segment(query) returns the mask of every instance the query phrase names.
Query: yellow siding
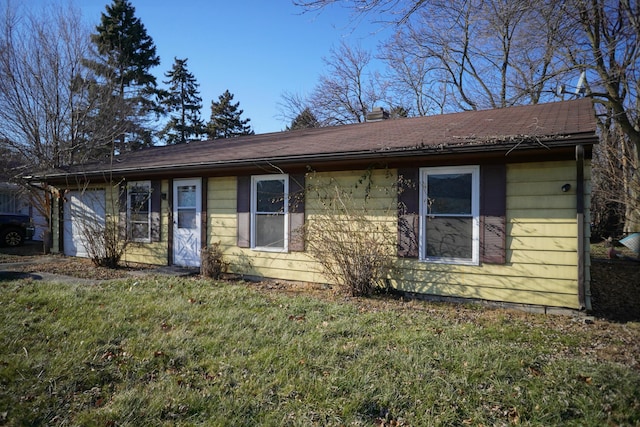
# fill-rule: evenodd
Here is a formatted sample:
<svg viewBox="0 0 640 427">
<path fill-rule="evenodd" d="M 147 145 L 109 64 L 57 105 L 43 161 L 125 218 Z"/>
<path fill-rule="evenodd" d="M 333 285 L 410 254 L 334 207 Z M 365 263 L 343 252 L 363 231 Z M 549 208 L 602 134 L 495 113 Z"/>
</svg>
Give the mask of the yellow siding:
<svg viewBox="0 0 640 427">
<path fill-rule="evenodd" d="M 392 211 L 395 216 L 396 204 L 396 191 L 394 186 L 397 179 L 396 171 L 377 170 L 369 175 L 367 171 L 346 171 L 327 173 L 318 173 L 307 175 L 307 186 L 311 186 L 314 190 L 310 192 L 305 201 L 307 214 L 311 215 L 326 211 L 323 207 L 323 200 L 326 196 L 335 194 L 335 189 L 348 190 L 346 196 L 340 198 L 347 207 L 366 209 L 367 215 L 371 217 L 389 216 Z M 370 180 L 366 178 L 370 176 Z"/>
<path fill-rule="evenodd" d="M 225 261 L 229 263 L 229 272 L 242 275 L 308 282 L 326 282 L 325 278 L 320 274 L 318 265 L 306 253 L 298 252 L 284 253 L 252 250 L 247 248 L 240 248 L 236 246 L 237 233 L 236 198 L 237 182 L 235 177 L 211 178 L 208 183 L 208 211 L 207 222 L 209 230 L 208 243 L 220 242 Z M 389 196 L 393 191 L 393 184 L 395 180 L 395 174 L 384 171 L 375 171 L 372 176 L 374 185 L 368 192 L 367 208 L 371 218 L 377 221 L 387 221 L 395 227 L 396 217 L 390 217 L 390 210 L 394 199 Z M 365 175 L 366 171 L 357 171 L 307 175 L 307 184 L 319 188 L 322 195 L 336 185 L 340 188 L 351 188 L 353 192 L 353 200 L 359 205 L 367 191 L 364 184 L 355 185 L 361 177 Z M 321 199 L 316 192 L 315 197 L 309 193 L 305 201 L 306 209 L 306 221 L 313 221 L 313 216 L 323 211 Z"/>
<path fill-rule="evenodd" d="M 223 178 L 210 178 L 208 182 L 208 188 L 207 205 L 208 209 L 207 216 L 208 238 L 208 244 L 220 242 L 222 250 L 227 252 L 231 249 L 236 248 L 236 232 L 237 223 L 236 214 L 236 177 L 225 177 Z"/>
<path fill-rule="evenodd" d="M 507 167 L 507 263 L 503 265 L 490 265 L 468 266 L 425 263 L 417 260 L 398 260 L 396 273 L 392 276 L 392 284 L 399 289 L 411 292 L 539 305 L 579 308 L 577 284 L 577 229 L 575 203 L 575 161 L 561 162 L 516 164 Z M 304 253 L 277 253 L 238 248 L 236 244 L 236 178 L 230 177 L 209 179 L 208 211 L 209 242 L 220 241 L 231 272 L 245 275 L 297 281 L 322 282 L 327 281 L 319 272 L 319 266 Z M 361 207 L 366 193 L 367 216 L 396 232 L 396 194 L 393 188 L 397 177 L 395 171 L 375 171 L 372 176 L 373 185 L 367 189 L 366 182 L 358 182 L 366 171 L 348 171 L 307 175 L 307 184 L 322 190 L 306 194 L 306 221 L 310 223 L 325 211 L 322 197 L 335 186 L 352 189 L 347 201 Z M 567 183 L 571 184 L 571 190 L 563 194 L 560 188 Z M 590 190 L 588 185 L 585 191 L 587 197 Z"/>
<path fill-rule="evenodd" d="M 168 228 L 169 218 L 168 214 L 169 206 L 168 202 L 166 198 L 161 200 L 160 235 L 160 242 L 142 243 L 132 242 L 128 244 L 123 260 L 126 262 L 131 262 L 151 264 L 166 265 L 168 260 Z M 163 180 L 161 184 L 161 193 L 168 194 L 168 180 Z"/>
<path fill-rule="evenodd" d="M 304 264 L 308 264 L 309 260 L 304 254 L 292 253 L 279 253 L 259 251 L 237 247 L 237 222 L 236 207 L 237 181 L 235 177 L 225 177 L 221 178 L 210 178 L 208 182 L 207 212 L 208 244 L 220 242 L 220 247 L 223 253 L 224 260 L 229 263 L 228 273 L 287 280 L 302 280 L 311 281 L 312 276 L 301 278 L 301 273 L 308 269 Z"/>
<path fill-rule="evenodd" d="M 400 290 L 428 294 L 550 306 L 579 308 L 577 281 L 578 278 L 575 161 L 542 163 L 511 164 L 507 166 L 507 261 L 505 265 L 457 265 L 437 264 L 408 259 L 399 259 L 390 282 Z M 229 264 L 229 272 L 241 275 L 310 282 L 327 282 L 319 270 L 319 265 L 303 252 L 284 253 L 261 251 L 237 247 L 237 177 L 208 178 L 208 185 L 206 221 L 208 232 L 206 244 L 220 242 L 224 258 Z M 396 170 L 373 171 L 370 176 L 372 185 L 367 186 L 366 171 L 351 171 L 307 174 L 306 184 L 320 190 L 307 192 L 305 219 L 310 225 L 326 211 L 323 197 L 335 187 L 350 188 L 350 195 L 343 198 L 347 204 L 359 208 L 366 204 L 367 217 L 385 227 L 397 238 L 396 194 L 394 186 L 397 179 Z M 125 260 L 166 265 L 168 245 L 168 201 L 162 199 L 161 242 L 149 244 L 135 244 L 128 247 Z M 586 209 L 584 226 L 586 258 L 588 264 L 589 215 Z M 585 203 L 588 209 L 591 188 L 588 184 L 585 189 Z M 560 188 L 568 182 L 572 188 L 564 194 Z M 162 181 L 162 192 L 168 192 L 168 181 Z M 586 178 L 590 176 L 587 163 Z M 59 237 L 54 229 L 54 239 Z M 585 272 L 588 280 L 588 267 Z"/>
<path fill-rule="evenodd" d="M 578 308 L 577 269 L 577 229 L 575 203 L 575 162 L 514 164 L 507 167 L 507 263 L 503 265 L 484 265 L 474 266 L 435 264 L 412 260 L 398 260 L 397 269 L 392 278 L 392 284 L 401 290 L 444 296 L 472 298 L 519 303 Z M 237 247 L 236 177 L 209 178 L 207 201 L 207 243 L 220 242 L 224 258 L 229 264 L 229 272 L 249 276 L 312 282 L 325 282 L 318 265 L 307 254 L 300 252 L 285 253 L 260 251 Z M 386 227 L 395 235 L 397 221 L 395 208 L 397 201 L 394 186 L 397 171 L 387 171 L 376 171 L 371 175 L 372 185 L 368 188 L 366 179 L 359 182 L 366 172 L 354 171 L 307 174 L 307 184 L 318 190 L 307 193 L 305 218 L 308 224 L 327 211 L 322 198 L 336 187 L 350 190 L 343 200 L 361 210 L 366 193 L 367 217 Z M 161 264 L 166 258 L 167 204 L 163 201 L 163 227 L 162 242 L 128 253 L 128 259 L 137 260 L 146 259 Z M 561 187 L 567 183 L 571 184 L 571 190 L 563 194 Z M 584 190 L 588 198 L 590 185 Z"/>
<path fill-rule="evenodd" d="M 400 275 L 395 283 L 398 288 L 411 292 L 520 303 L 579 308 L 577 279 L 578 273 L 577 244 L 575 161 L 517 164 L 507 165 L 507 264 L 501 265 L 457 266 L 425 263 L 413 260 L 403 260 L 399 262 Z M 568 182 L 572 188 L 564 194 L 560 188 Z M 586 186 L 585 193 L 589 192 L 590 186 Z M 586 177 L 590 176 L 587 170 Z"/>
</svg>

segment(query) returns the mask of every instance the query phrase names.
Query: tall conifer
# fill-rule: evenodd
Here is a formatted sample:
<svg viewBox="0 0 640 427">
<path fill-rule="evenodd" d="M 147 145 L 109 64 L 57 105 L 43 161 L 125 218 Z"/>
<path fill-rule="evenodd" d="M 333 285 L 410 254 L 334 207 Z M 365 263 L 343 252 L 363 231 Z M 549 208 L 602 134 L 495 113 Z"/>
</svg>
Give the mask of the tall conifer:
<svg viewBox="0 0 640 427">
<path fill-rule="evenodd" d="M 135 9 L 129 0 L 114 0 L 111 4 L 106 6 L 106 10 L 101 16 L 101 21 L 91 39 L 97 50 L 97 58 L 88 60 L 87 64 L 99 78 L 98 85 L 103 90 L 111 92 L 112 96 L 120 101 L 118 111 L 106 113 L 115 121 L 114 126 L 121 130 L 114 138 L 114 148 L 116 152 L 128 151 L 153 144 L 151 127 L 148 122 L 152 113 L 160 113 L 161 109 L 157 102 L 156 77 L 150 72 L 151 68 L 160 64 L 152 38 L 148 35 L 145 27 L 135 15 Z"/>
<path fill-rule="evenodd" d="M 233 96 L 227 89 L 219 98 L 218 102 L 212 101 L 211 106 L 211 118 L 207 125 L 207 133 L 210 139 L 215 139 L 228 138 L 243 135 L 252 135 L 254 132 L 249 124 L 250 119 L 241 119 L 243 110 L 239 109 L 239 102 L 232 104 Z"/>
<path fill-rule="evenodd" d="M 165 73 L 165 77 L 170 79 L 164 83 L 170 85 L 169 89 L 163 98 L 162 104 L 166 107 L 167 111 L 170 115 L 170 120 L 161 133 L 168 144 L 184 143 L 190 140 L 198 139 L 202 135 L 206 134 L 206 129 L 204 123 L 201 118 L 200 113 L 202 106 L 202 99 L 199 95 L 198 89 L 199 85 L 194 76 L 187 68 L 187 59 L 182 59 L 174 58 L 174 63 L 171 70 Z"/>
</svg>

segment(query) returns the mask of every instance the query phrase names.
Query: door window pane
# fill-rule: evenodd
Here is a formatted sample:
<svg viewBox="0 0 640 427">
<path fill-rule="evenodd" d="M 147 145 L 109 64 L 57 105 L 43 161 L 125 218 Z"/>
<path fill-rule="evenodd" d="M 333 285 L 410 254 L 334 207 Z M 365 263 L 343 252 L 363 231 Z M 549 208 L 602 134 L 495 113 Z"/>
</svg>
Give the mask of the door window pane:
<svg viewBox="0 0 640 427">
<path fill-rule="evenodd" d="M 178 222 L 177 226 L 181 229 L 197 229 L 196 220 L 196 209 L 178 209 Z"/>
<path fill-rule="evenodd" d="M 192 185 L 187 186 L 182 186 L 178 187 L 178 197 L 177 199 L 178 207 L 196 207 L 196 186 Z"/>
</svg>

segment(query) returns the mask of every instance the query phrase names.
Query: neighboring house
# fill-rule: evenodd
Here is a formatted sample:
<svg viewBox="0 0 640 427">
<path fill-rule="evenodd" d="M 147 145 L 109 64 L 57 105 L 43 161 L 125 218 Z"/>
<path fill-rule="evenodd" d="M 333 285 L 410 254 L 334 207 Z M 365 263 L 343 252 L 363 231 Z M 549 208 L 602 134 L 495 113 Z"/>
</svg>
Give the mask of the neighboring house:
<svg viewBox="0 0 640 427">
<path fill-rule="evenodd" d="M 32 240 L 42 240 L 44 233 L 46 220 L 37 210 L 34 206 L 18 185 L 6 182 L 0 182 L 0 213 L 19 214 L 29 215 L 35 228 Z"/>
<path fill-rule="evenodd" d="M 295 231 L 322 209 L 315 194 L 303 191 L 309 182 L 336 179 L 364 198 L 357 181 L 369 170 L 377 185 L 390 187 L 400 182 L 400 191 L 379 194 L 370 203 L 380 205 L 377 214 L 397 231 L 397 271 L 389 281 L 396 289 L 414 294 L 575 309 L 590 309 L 589 242 L 590 164 L 592 145 L 597 143 L 596 122 L 591 101 L 584 99 L 554 103 L 311 129 L 150 148 L 118 157 L 112 164 L 91 164 L 38 177 L 62 191 L 54 235 L 54 249 L 69 255 L 86 256 L 75 212 L 91 212 L 93 222 L 127 220 L 129 236 L 138 243 L 128 247 L 125 260 L 164 265 L 199 266 L 201 247 L 219 241 L 231 273 L 251 277 L 310 282 L 326 282 L 305 250 L 305 242 Z M 126 189 L 126 197 L 118 197 L 118 188 Z M 391 215 L 383 206 L 398 206 Z"/>
</svg>

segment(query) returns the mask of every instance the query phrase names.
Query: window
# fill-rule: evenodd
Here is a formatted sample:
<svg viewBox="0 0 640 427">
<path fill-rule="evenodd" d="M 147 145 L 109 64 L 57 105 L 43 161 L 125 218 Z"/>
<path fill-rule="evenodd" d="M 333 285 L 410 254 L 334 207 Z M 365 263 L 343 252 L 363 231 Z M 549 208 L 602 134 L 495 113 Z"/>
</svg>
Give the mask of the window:
<svg viewBox="0 0 640 427">
<path fill-rule="evenodd" d="M 264 175 L 252 177 L 251 208 L 251 248 L 279 251 L 287 250 L 288 242 L 288 177 L 284 175 Z"/>
<path fill-rule="evenodd" d="M 0 189 L 0 212 L 5 213 L 20 213 L 19 200 L 19 196 L 16 191 L 8 190 L 4 190 Z"/>
<path fill-rule="evenodd" d="M 127 187 L 127 211 L 129 238 L 134 241 L 141 242 L 151 242 L 151 183 L 148 181 L 142 181 L 140 182 L 130 182 Z"/>
<path fill-rule="evenodd" d="M 420 258 L 427 261 L 446 263 L 471 264 L 478 264 L 479 260 L 479 168 L 475 166 L 443 167 L 421 169 L 420 179 L 421 185 L 420 218 Z"/>
</svg>

